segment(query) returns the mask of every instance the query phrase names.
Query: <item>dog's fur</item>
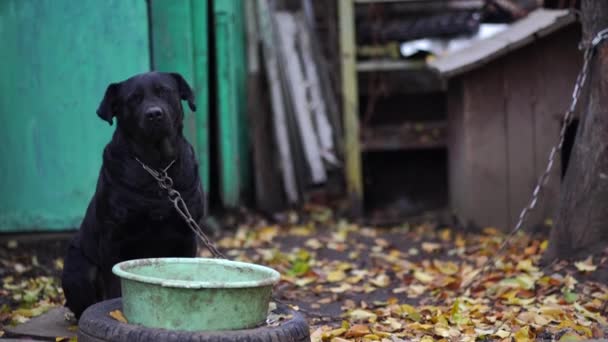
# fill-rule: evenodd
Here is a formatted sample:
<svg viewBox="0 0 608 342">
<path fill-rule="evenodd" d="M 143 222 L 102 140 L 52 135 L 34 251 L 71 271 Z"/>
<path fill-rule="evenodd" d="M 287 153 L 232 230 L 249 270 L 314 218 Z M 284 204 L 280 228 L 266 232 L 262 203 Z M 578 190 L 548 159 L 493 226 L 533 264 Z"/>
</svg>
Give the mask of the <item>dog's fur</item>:
<svg viewBox="0 0 608 342">
<path fill-rule="evenodd" d="M 120 296 L 120 286 L 118 278 L 112 274 L 111 269 L 116 263 L 127 260 L 152 257 L 193 257 L 196 252 L 196 243 L 194 235 L 172 205 L 153 177 L 145 171 L 135 158 L 157 170 L 165 168 L 171 161 L 176 161 L 167 172 L 174 182 L 174 188 L 180 191 L 194 219 L 199 221 L 204 213 L 203 193 L 198 174 L 198 167 L 192 146 L 187 142 L 182 133 L 184 111 L 180 100 L 186 100 L 191 109 L 195 110 L 194 96 L 190 87 L 178 73 L 149 72 L 137 75 L 122 82 L 109 85 L 97 112 L 100 118 L 112 124 L 115 116 L 117 120 L 117 127 L 111 140 L 104 149 L 102 165 L 95 194 L 90 202 L 81 226 L 69 246 L 62 276 L 62 285 L 66 299 L 66 305 L 78 318 L 88 306 L 103 300 Z M 151 111 L 162 112 L 162 117 L 154 120 L 148 115 Z"/>
</svg>

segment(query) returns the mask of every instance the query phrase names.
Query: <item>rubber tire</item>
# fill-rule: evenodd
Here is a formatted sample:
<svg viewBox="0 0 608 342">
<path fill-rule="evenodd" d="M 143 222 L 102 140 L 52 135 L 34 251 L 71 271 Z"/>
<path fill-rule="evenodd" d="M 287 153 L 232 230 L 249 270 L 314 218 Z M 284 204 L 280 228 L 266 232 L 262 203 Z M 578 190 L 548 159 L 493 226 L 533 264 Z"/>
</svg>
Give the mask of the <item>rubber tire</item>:
<svg viewBox="0 0 608 342">
<path fill-rule="evenodd" d="M 126 342 L 153 342 L 157 341 L 182 342 L 264 342 L 268 341 L 277 342 L 299 342 L 310 341 L 309 327 L 302 315 L 284 306 L 279 306 L 277 310 L 282 314 L 291 314 L 292 318 L 275 327 L 262 327 L 250 329 L 226 331 L 204 332 L 172 331 L 164 329 L 148 328 L 138 325 L 123 323 L 116 320 L 109 316 L 109 312 L 122 309 L 122 299 L 118 298 L 98 303 L 86 309 L 79 321 L 78 342 L 99 342 L 103 341 Z"/>
</svg>

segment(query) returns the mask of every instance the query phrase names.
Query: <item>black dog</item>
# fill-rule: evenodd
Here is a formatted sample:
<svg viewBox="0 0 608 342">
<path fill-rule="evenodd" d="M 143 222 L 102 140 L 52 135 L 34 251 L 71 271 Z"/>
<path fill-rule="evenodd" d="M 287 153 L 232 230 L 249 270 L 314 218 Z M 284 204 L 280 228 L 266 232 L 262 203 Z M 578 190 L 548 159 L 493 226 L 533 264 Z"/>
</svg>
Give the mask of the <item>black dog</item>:
<svg viewBox="0 0 608 342">
<path fill-rule="evenodd" d="M 127 260 L 152 257 L 193 257 L 196 252 L 195 236 L 169 201 L 166 191 L 161 190 L 156 180 L 144 170 L 139 161 L 156 170 L 164 169 L 172 163 L 167 172 L 174 182 L 174 188 L 180 192 L 195 220 L 199 221 L 204 213 L 203 193 L 198 174 L 198 166 L 192 146 L 187 142 L 182 133 L 184 115 L 181 100 L 186 100 L 191 109 L 195 110 L 194 96 L 190 87 L 180 74 L 174 73 L 149 72 L 135 76 L 119 83 L 110 84 L 97 111 L 98 116 L 112 124 L 113 118 L 117 117 L 117 128 L 109 144 L 105 147 L 102 165 L 95 193 L 89 205 L 80 229 L 71 242 L 66 256 L 62 279 L 62 285 L 66 299 L 66 305 L 78 318 L 88 306 L 103 300 L 120 296 L 120 284 L 118 278 L 112 274 L 111 269 L 116 263 Z"/>
</svg>

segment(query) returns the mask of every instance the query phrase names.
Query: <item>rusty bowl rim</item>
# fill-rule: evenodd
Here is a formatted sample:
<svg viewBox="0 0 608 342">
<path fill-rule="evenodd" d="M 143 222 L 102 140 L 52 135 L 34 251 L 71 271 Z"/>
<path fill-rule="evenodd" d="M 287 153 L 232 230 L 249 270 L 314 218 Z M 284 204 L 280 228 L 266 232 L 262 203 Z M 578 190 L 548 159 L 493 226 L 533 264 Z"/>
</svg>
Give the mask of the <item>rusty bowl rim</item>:
<svg viewBox="0 0 608 342">
<path fill-rule="evenodd" d="M 280 273 L 270 267 L 249 263 L 222 259 L 204 258 L 145 258 L 143 259 L 135 259 L 121 262 L 113 266 L 112 272 L 120 278 L 148 284 L 157 285 L 164 287 L 191 289 L 202 289 L 207 288 L 211 289 L 230 288 L 249 288 L 271 286 L 279 282 L 280 278 Z M 266 273 L 268 277 L 262 280 L 241 281 L 229 282 L 195 281 L 172 279 L 138 275 L 128 271 L 131 268 L 150 265 L 158 263 L 177 263 L 218 264 L 230 267 L 239 268 L 241 267 L 258 272 Z"/>
</svg>

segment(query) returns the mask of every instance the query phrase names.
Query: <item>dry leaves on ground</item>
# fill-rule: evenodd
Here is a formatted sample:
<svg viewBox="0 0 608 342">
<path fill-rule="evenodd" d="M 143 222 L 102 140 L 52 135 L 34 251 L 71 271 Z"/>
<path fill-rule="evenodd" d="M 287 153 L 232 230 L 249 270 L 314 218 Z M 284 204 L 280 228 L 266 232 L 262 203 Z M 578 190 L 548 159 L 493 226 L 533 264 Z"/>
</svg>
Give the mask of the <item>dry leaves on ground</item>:
<svg viewBox="0 0 608 342">
<path fill-rule="evenodd" d="M 389 229 L 366 227 L 335 219 L 330 209 L 311 207 L 303 214 L 289 213 L 282 224 L 269 224 L 260 219 L 250 219 L 233 232 L 225 232 L 217 241 L 222 250 L 232 259 L 267 265 L 281 271 L 282 279 L 274 290 L 276 298 L 297 308 L 308 317 L 313 341 L 468 341 L 485 340 L 524 341 L 541 339 L 567 341 L 607 337 L 607 317 L 608 289 L 606 285 L 591 281 L 593 275 L 608 268 L 608 253 L 570 264 L 559 263 L 543 267 L 539 265 L 540 256 L 547 247 L 546 240 L 523 234 L 517 235 L 508 249 L 501 255 L 495 255 L 504 238 L 496 229 L 489 228 L 478 234 L 466 234 L 431 224 L 411 226 L 407 224 Z M 21 323 L 63 302 L 57 277 L 62 262 L 54 254 L 37 255 L 37 249 L 0 248 L 2 266 L 0 296 L 0 323 L 5 324 Z M 496 258 L 496 268 L 475 278 L 482 266 L 489 258 Z M 280 324 L 282 317 L 270 317 L 270 324 Z M 468 283 L 475 279 L 468 292 L 463 293 L 463 285 Z"/>
<path fill-rule="evenodd" d="M 415 227 L 404 226 L 391 229 L 373 229 L 340 221 L 334 222 L 325 208 L 313 208 L 311 218 L 304 220 L 292 219 L 291 225 L 267 225 L 263 221 L 241 226 L 235 234 L 225 236 L 219 243 L 235 259 L 263 264 L 273 267 L 282 273 L 282 280 L 275 290 L 283 300 L 298 307 L 309 317 L 313 341 L 417 341 L 464 341 L 487 340 L 526 341 L 538 339 L 574 340 L 607 337 L 607 319 L 608 287 L 588 280 L 586 276 L 602 265 L 608 264 L 606 255 L 596 260 L 591 258 L 571 265 L 560 263 L 541 268 L 539 264 L 540 257 L 547 246 L 547 241 L 523 234 L 517 235 L 509 248 L 500 256 L 494 255 L 504 238 L 496 229 L 488 228 L 480 234 L 461 234 L 447 228 L 441 229 L 429 224 Z M 495 269 L 478 276 L 466 294 L 462 286 L 472 280 L 486 260 L 497 257 Z"/>
</svg>

